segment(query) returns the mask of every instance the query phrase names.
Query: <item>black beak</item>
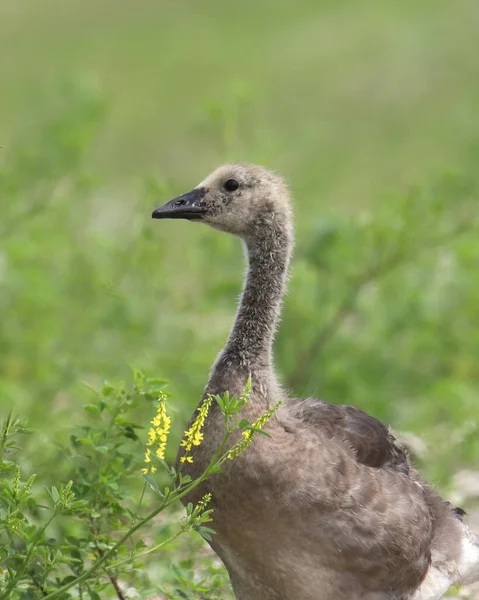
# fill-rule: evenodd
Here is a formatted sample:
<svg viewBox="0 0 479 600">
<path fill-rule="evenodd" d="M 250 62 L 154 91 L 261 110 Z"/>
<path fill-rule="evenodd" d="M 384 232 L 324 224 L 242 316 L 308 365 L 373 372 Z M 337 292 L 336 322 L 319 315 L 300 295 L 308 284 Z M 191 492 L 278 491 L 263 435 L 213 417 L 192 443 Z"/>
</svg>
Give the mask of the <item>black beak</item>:
<svg viewBox="0 0 479 600">
<path fill-rule="evenodd" d="M 152 214 L 152 218 L 157 219 L 184 219 L 193 220 L 202 219 L 206 209 L 202 202 L 206 192 L 205 188 L 196 188 L 191 191 L 184 194 L 172 200 L 160 207 L 154 210 Z"/>
</svg>

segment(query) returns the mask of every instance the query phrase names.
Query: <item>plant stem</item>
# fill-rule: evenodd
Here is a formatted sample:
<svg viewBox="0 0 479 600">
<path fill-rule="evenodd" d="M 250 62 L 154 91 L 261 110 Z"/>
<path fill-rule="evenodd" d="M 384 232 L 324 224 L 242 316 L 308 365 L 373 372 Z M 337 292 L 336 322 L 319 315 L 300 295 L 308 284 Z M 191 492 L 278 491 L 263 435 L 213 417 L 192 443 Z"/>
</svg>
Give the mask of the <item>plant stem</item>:
<svg viewBox="0 0 479 600">
<path fill-rule="evenodd" d="M 146 489 L 147 483 L 145 480 L 144 484 L 139 501 L 137 509 L 134 516 L 133 517 L 133 524 L 137 520 L 141 507 L 144 496 Z"/>
<path fill-rule="evenodd" d="M 9 593 L 13 590 L 15 586 L 20 580 L 27 568 L 32 555 L 35 548 L 47 528 L 58 514 L 53 508 L 53 512 L 51 516 L 41 528 L 37 533 L 29 548 L 24 560 L 20 569 L 15 576 L 10 581 L 8 585 L 0 597 L 0 600 L 8 599 Z"/>
<path fill-rule="evenodd" d="M 116 593 L 119 600 L 126 600 L 124 595 L 115 577 L 111 576 L 109 577 L 110 581 L 115 590 Z"/>
<path fill-rule="evenodd" d="M 10 430 L 12 422 L 12 412 L 10 411 L 5 420 L 3 424 L 0 440 L 0 462 L 3 462 L 3 456 L 7 440 L 10 434 Z"/>
<path fill-rule="evenodd" d="M 148 515 L 130 528 L 109 550 L 86 571 L 76 579 L 66 584 L 57 590 L 44 597 L 44 600 L 52 600 L 60 596 L 69 589 L 86 580 L 103 565 L 112 554 L 134 533 L 170 505 L 186 496 L 203 482 L 210 474 L 212 467 L 216 465 L 218 461 L 222 456 L 223 450 L 230 436 L 228 431 L 223 441 L 215 455 L 202 475 L 181 492 L 171 497 L 170 500 L 166 500 Z"/>
<path fill-rule="evenodd" d="M 152 519 L 163 510 L 168 505 L 162 504 L 146 517 L 131 528 L 122 536 L 114 546 L 99 559 L 86 571 L 76 579 L 66 584 L 54 592 L 45 597 L 45 600 L 50 600 L 59 596 L 72 587 L 86 580 L 103 564 L 104 564 L 109 557 L 135 532 L 141 527 Z"/>
<path fill-rule="evenodd" d="M 179 531 L 169 538 L 149 549 L 134 556 L 131 556 L 126 559 L 114 564 L 106 566 L 105 570 L 116 568 L 125 565 L 123 564 L 131 563 L 132 559 L 136 560 L 140 558 L 156 551 L 170 543 L 177 538 L 182 534 L 187 531 L 184 529 L 180 529 Z"/>
</svg>

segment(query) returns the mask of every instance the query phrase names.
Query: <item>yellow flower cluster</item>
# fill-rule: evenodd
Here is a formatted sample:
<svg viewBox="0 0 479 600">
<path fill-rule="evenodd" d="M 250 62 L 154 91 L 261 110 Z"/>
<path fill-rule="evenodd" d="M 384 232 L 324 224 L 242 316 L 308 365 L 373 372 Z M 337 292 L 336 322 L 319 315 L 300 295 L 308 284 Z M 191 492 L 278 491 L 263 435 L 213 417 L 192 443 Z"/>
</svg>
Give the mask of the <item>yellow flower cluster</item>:
<svg viewBox="0 0 479 600">
<path fill-rule="evenodd" d="M 242 438 L 235 444 L 232 447 L 229 451 L 227 457 L 232 460 L 243 452 L 251 443 L 255 433 L 254 429 L 263 429 L 266 424 L 272 417 L 283 402 L 281 399 L 256 420 L 251 426 L 253 429 L 248 429 L 242 432 Z"/>
<path fill-rule="evenodd" d="M 202 429 L 204 425 L 207 416 L 213 400 L 213 396 L 208 396 L 203 401 L 200 407 L 199 407 L 197 416 L 190 428 L 185 433 L 184 439 L 181 441 L 180 446 L 185 448 L 184 455 L 180 458 L 180 462 L 183 463 L 187 462 L 192 463 L 193 459 L 191 452 L 193 446 L 199 446 L 203 439 Z"/>
<path fill-rule="evenodd" d="M 164 459 L 166 446 L 168 437 L 171 427 L 171 419 L 166 412 L 166 395 L 162 393 L 158 399 L 158 406 L 157 413 L 151 422 L 151 426 L 148 432 L 148 439 L 145 454 L 145 462 L 148 466 L 142 469 L 142 473 L 147 474 L 156 472 L 156 467 L 151 463 L 152 451 L 156 445 L 155 455 L 160 459 Z"/>
<path fill-rule="evenodd" d="M 198 503 L 196 506 L 196 508 L 199 512 L 203 512 L 206 508 L 210 501 L 211 501 L 212 495 L 211 493 L 206 493 Z"/>
</svg>

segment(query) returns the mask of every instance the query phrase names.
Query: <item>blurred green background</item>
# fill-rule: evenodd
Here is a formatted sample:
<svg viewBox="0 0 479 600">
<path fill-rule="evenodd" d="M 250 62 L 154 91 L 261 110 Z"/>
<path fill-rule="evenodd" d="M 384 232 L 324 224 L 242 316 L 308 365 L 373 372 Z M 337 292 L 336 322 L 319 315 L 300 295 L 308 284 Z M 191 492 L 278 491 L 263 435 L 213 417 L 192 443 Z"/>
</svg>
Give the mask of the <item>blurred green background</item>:
<svg viewBox="0 0 479 600">
<path fill-rule="evenodd" d="M 222 161 L 258 162 L 285 174 L 293 191 L 297 224 L 297 250 L 277 348 L 278 369 L 291 392 L 359 406 L 404 432 L 412 433 L 418 461 L 433 482 L 442 488 L 454 487 L 453 473 L 473 467 L 479 459 L 478 409 L 479 353 L 478 210 L 479 5 L 475 0 L 336 1 L 167 2 L 148 0 L 0 0 L 0 308 L 0 386 L 2 413 L 12 406 L 39 431 L 30 443 L 36 466 L 48 470 L 48 441 L 61 437 L 78 417 L 87 394 L 79 383 L 128 378 L 132 364 L 170 381 L 177 437 L 202 392 L 210 366 L 228 334 L 244 271 L 239 241 L 190 223 L 151 222 L 151 210 L 177 193 L 190 189 Z"/>
</svg>

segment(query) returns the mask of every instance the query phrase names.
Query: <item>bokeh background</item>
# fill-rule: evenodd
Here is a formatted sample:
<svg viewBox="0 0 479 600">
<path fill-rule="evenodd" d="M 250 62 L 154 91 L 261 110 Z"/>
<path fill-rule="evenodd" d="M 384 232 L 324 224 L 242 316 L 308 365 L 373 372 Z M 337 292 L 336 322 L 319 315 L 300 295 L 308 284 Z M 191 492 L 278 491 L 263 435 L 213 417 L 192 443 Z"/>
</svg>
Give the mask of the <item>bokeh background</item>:
<svg viewBox="0 0 479 600">
<path fill-rule="evenodd" d="M 210 366 L 228 333 L 245 269 L 239 241 L 187 222 L 151 222 L 151 209 L 195 185 L 222 161 L 258 162 L 285 174 L 293 191 L 297 226 L 297 249 L 276 352 L 279 371 L 291 392 L 359 406 L 389 423 L 406 438 L 420 466 L 435 485 L 474 512 L 478 502 L 479 418 L 478 147 L 479 137 L 479 4 L 474 0 L 337 1 L 263 1 L 43 0 L 0 0 L 0 398 L 2 414 L 12 406 L 38 431 L 26 449 L 36 470 L 51 471 L 49 444 L 68 435 L 68 426 L 79 418 L 87 394 L 80 382 L 128 379 L 132 365 L 169 380 L 176 440 L 202 391 Z"/>
</svg>

